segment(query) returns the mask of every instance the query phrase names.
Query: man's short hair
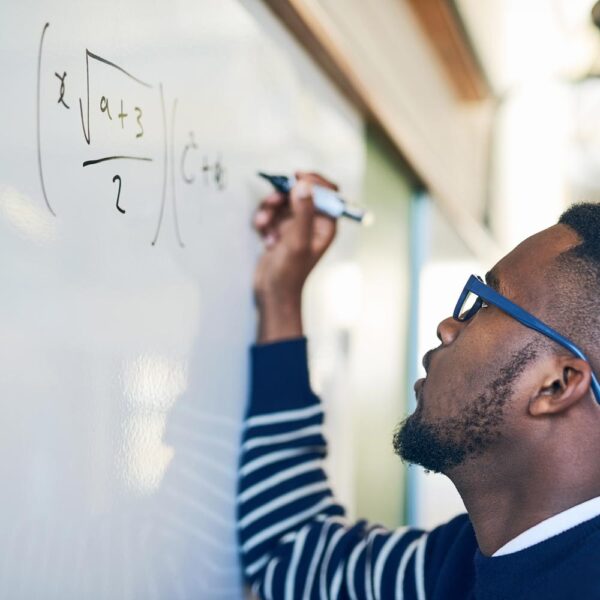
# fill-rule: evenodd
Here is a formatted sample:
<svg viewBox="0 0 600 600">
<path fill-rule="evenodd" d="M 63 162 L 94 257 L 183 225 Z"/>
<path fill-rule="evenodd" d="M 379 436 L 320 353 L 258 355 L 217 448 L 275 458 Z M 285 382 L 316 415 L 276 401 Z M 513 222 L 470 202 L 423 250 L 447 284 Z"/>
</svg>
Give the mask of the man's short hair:
<svg viewBox="0 0 600 600">
<path fill-rule="evenodd" d="M 582 239 L 580 243 L 561 254 L 557 259 L 558 270 L 555 274 L 554 296 L 552 300 L 554 307 L 553 313 L 556 319 L 556 328 L 582 348 L 589 358 L 596 373 L 600 372 L 600 203 L 582 203 L 573 205 L 561 215 L 559 222 L 573 230 Z"/>
<path fill-rule="evenodd" d="M 586 203 L 573 205 L 560 216 L 559 223 L 568 226 L 577 233 L 583 242 L 572 250 L 573 255 L 589 262 L 592 267 L 596 269 L 600 269 L 600 204 Z"/>
</svg>

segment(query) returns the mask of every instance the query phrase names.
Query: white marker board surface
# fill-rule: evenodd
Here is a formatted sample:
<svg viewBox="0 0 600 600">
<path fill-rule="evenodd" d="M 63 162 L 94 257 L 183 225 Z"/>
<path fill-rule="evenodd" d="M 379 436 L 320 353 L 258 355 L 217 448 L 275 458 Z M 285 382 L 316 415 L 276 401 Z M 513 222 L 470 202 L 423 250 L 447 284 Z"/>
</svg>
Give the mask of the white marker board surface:
<svg viewBox="0 0 600 600">
<path fill-rule="evenodd" d="M 248 224 L 258 198 L 269 189 L 255 175 L 257 168 L 279 172 L 302 166 L 333 174 L 351 197 L 358 198 L 363 164 L 362 120 L 259 1 L 210 0 L 77 2 L 73 0 L 27 0 L 0 8 L 1 121 L 0 170 L 0 482 L 0 597 L 5 598 L 236 598 L 242 596 L 233 518 L 238 444 L 247 389 L 247 352 L 255 327 L 251 295 L 252 271 L 260 248 Z M 328 262 L 332 267 L 352 251 L 357 229 L 348 224 Z M 332 333 L 324 326 L 313 342 L 313 350 L 331 347 Z M 308 319 L 320 320 L 317 305 Z"/>
</svg>

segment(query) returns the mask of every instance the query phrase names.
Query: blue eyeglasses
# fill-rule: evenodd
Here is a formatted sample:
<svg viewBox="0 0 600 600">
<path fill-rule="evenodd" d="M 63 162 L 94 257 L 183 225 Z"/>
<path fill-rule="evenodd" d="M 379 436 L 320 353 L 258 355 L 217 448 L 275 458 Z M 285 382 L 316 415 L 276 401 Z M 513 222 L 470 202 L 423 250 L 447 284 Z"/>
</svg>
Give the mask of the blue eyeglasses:
<svg viewBox="0 0 600 600">
<path fill-rule="evenodd" d="M 471 275 L 462 292 L 456 305 L 453 316 L 455 320 L 463 322 L 472 318 L 482 307 L 486 303 L 492 304 L 525 326 L 538 332 L 549 338 L 589 364 L 589 360 L 580 348 L 569 340 L 529 313 L 487 285 L 477 276 Z M 600 382 L 592 370 L 591 379 L 591 387 L 596 400 L 600 404 Z"/>
</svg>

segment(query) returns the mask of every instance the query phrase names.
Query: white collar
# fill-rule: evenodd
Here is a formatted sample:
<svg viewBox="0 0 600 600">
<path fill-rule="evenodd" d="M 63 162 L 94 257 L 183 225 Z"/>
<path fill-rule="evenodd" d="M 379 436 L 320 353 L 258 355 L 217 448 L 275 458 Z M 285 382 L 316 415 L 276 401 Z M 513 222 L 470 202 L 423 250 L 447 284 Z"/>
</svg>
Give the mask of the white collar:
<svg viewBox="0 0 600 600">
<path fill-rule="evenodd" d="M 523 532 L 496 551 L 492 556 L 495 557 L 513 553 L 527 548 L 557 535 L 595 517 L 600 515 L 600 496 L 598 496 L 568 509 L 553 516 L 539 523 Z"/>
</svg>

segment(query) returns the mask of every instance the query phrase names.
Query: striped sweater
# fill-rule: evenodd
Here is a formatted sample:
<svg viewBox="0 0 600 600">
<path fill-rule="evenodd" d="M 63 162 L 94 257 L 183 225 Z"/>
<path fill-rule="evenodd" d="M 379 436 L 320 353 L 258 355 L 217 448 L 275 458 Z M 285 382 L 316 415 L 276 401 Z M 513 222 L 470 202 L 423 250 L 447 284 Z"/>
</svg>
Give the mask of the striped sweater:
<svg viewBox="0 0 600 600">
<path fill-rule="evenodd" d="M 561 574 L 566 536 L 576 537 L 575 532 L 592 533 L 595 541 L 583 550 L 592 557 L 600 552 L 600 517 L 524 551 L 497 558 L 485 557 L 479 552 L 471 523 L 465 514 L 429 532 L 406 527 L 393 531 L 361 521 L 353 523 L 346 519 L 344 510 L 334 499 L 322 466 L 327 446 L 322 434 L 323 413 L 320 402 L 310 389 L 306 356 L 306 339 L 253 347 L 251 397 L 243 436 L 238 503 L 238 526 L 244 574 L 255 595 L 270 600 L 286 599 L 339 598 L 375 600 L 392 598 L 449 600 L 476 598 L 494 599 L 541 598 L 600 598 L 600 584 L 593 588 L 581 588 L 582 596 L 573 595 L 573 580 L 567 584 Z M 581 559 L 571 568 L 586 569 Z"/>
</svg>

